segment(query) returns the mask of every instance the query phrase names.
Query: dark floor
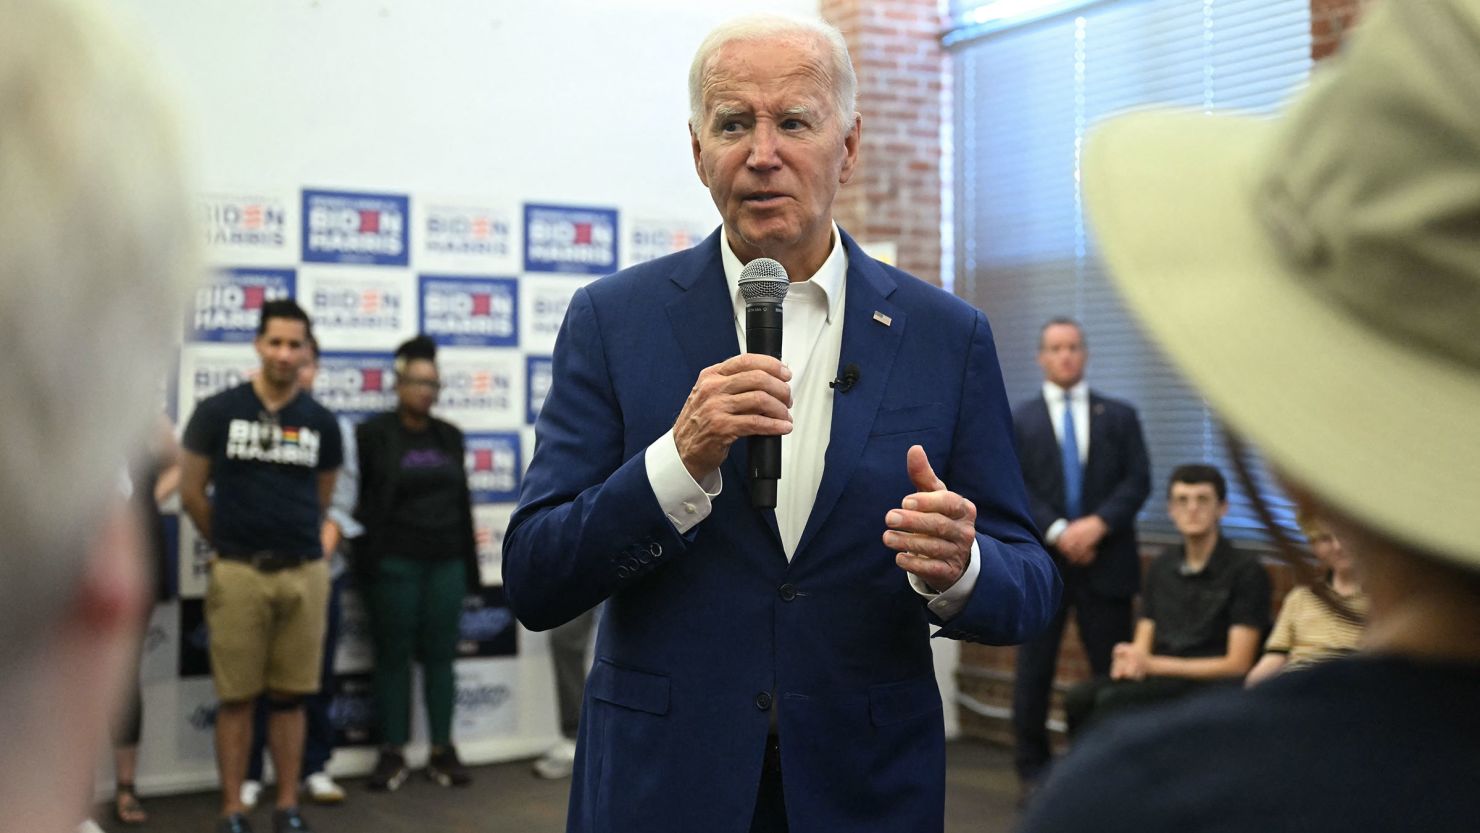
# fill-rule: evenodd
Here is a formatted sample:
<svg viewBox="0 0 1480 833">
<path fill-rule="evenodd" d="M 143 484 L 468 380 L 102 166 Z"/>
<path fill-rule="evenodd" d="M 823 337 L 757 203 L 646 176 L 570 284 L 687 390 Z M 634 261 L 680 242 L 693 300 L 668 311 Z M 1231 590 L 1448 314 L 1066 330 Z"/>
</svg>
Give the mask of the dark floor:
<svg viewBox="0 0 1480 833">
<path fill-rule="evenodd" d="M 569 780 L 545 781 L 533 777 L 527 761 L 474 768 L 475 783 L 468 789 L 445 790 L 416 775 L 397 794 L 385 795 L 367 792 L 362 778 L 343 781 L 351 796 L 343 806 L 327 808 L 307 807 L 304 815 L 318 833 L 560 833 L 563 829 Z M 970 741 L 948 743 L 946 833 L 1006 833 L 1015 821 L 1016 784 L 1009 750 Z M 109 833 L 212 833 L 218 806 L 215 792 L 143 799 L 152 819 L 143 827 L 124 827 L 113 820 L 107 806 L 98 807 L 98 820 Z M 270 833 L 269 810 L 260 808 L 251 818 L 258 833 Z"/>
</svg>

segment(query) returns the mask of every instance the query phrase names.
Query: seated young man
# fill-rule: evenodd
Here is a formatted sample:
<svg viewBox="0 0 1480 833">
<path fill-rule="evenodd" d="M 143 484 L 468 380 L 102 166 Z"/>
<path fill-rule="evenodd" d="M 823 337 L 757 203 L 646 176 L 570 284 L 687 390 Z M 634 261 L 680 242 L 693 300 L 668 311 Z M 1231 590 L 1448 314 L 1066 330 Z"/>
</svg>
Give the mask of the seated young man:
<svg viewBox="0 0 1480 833">
<path fill-rule="evenodd" d="M 1265 643 L 1263 656 L 1247 676 L 1245 684 L 1251 687 L 1283 671 L 1307 667 L 1317 662 L 1353 652 L 1359 647 L 1369 602 L 1358 580 L 1354 560 L 1324 523 L 1307 512 L 1297 513 L 1297 519 L 1315 555 L 1328 571 L 1325 581 L 1328 588 L 1348 608 L 1346 612 L 1338 611 L 1309 586 L 1297 586 L 1286 595 L 1273 629 Z"/>
<path fill-rule="evenodd" d="M 1184 541 L 1158 556 L 1148 568 L 1142 593 L 1142 608 L 1133 641 L 1115 646 L 1110 676 L 1081 684 L 1067 694 L 1065 706 L 1071 738 L 1110 713 L 1177 698 L 1213 684 L 1239 682 L 1255 663 L 1263 632 L 1268 628 L 1271 592 L 1267 574 L 1255 556 L 1237 551 L 1220 533 L 1219 522 L 1228 510 L 1226 480 L 1215 466 L 1190 463 L 1174 469 L 1168 487 L 1168 512 Z"/>
</svg>

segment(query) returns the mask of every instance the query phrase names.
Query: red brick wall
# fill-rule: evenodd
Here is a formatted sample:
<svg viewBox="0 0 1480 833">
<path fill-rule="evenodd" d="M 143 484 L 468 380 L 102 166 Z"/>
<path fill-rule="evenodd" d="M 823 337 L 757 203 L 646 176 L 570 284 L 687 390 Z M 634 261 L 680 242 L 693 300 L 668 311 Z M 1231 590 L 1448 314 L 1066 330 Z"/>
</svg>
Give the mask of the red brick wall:
<svg viewBox="0 0 1480 833">
<path fill-rule="evenodd" d="M 938 41 L 946 23 L 933 0 L 821 0 L 821 15 L 842 30 L 847 40 L 859 78 L 858 107 L 863 123 L 860 164 L 851 183 L 840 191 L 834 212 L 838 223 L 859 240 L 897 243 L 899 267 L 929 282 L 939 284 L 941 272 L 942 178 L 941 120 L 948 116 L 949 92 L 945 83 L 946 54 Z"/>
<path fill-rule="evenodd" d="M 1311 0 L 1312 50 L 1312 58 L 1319 60 L 1333 54 L 1339 46 L 1343 37 L 1358 18 L 1362 7 L 1371 0 Z"/>
</svg>

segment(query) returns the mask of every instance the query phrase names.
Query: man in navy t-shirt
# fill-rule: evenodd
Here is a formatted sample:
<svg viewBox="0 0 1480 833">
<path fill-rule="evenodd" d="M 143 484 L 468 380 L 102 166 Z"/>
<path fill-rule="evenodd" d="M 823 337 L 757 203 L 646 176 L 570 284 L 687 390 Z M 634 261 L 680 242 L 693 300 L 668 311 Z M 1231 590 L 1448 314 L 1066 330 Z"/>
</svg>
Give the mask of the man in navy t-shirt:
<svg viewBox="0 0 1480 833">
<path fill-rule="evenodd" d="M 306 313 L 290 299 L 264 303 L 254 344 L 262 361 L 261 372 L 250 381 L 201 401 L 186 427 L 180 491 L 183 507 L 218 555 L 211 563 L 205 613 L 209 632 L 213 677 L 220 704 L 216 724 L 217 757 L 223 791 L 223 810 L 219 828 L 224 833 L 251 833 L 240 798 L 250 746 L 253 703 L 265 690 L 270 700 L 269 739 L 279 786 L 273 824 L 274 832 L 308 830 L 296 806 L 305 724 L 302 698 L 317 691 L 330 578 L 318 531 L 343 457 L 342 437 L 334 416 L 298 386 L 299 370 L 310 357 L 311 324 Z"/>
</svg>

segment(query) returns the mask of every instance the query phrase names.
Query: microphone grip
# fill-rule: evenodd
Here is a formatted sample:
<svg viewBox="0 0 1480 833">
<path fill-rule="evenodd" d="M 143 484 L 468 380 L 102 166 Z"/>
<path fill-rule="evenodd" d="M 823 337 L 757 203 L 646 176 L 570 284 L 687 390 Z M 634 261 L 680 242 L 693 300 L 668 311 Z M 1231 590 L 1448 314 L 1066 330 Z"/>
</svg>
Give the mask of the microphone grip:
<svg viewBox="0 0 1480 833">
<path fill-rule="evenodd" d="M 750 437 L 748 455 L 748 471 L 751 488 L 752 505 L 757 508 L 772 508 L 776 507 L 777 491 L 777 484 L 781 474 L 781 436 L 766 435 Z"/>
<path fill-rule="evenodd" d="M 780 359 L 782 354 L 782 314 L 780 305 L 765 304 L 747 306 L 746 315 L 746 352 L 768 355 Z"/>
<path fill-rule="evenodd" d="M 777 483 L 781 475 L 781 436 L 751 436 L 748 451 L 748 471 L 752 504 L 755 508 L 775 508 L 777 499 Z M 780 359 L 782 343 L 782 307 L 778 304 L 753 304 L 746 307 L 746 352 L 768 355 Z"/>
</svg>

